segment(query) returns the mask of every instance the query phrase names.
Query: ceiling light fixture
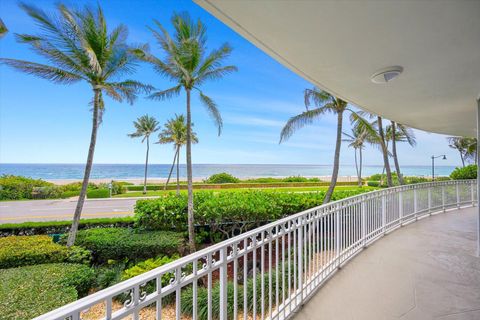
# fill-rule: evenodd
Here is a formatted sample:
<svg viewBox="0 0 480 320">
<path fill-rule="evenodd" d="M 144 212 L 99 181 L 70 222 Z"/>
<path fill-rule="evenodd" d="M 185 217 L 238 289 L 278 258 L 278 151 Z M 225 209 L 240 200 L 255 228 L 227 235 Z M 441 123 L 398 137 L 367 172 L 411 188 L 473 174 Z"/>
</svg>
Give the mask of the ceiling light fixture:
<svg viewBox="0 0 480 320">
<path fill-rule="evenodd" d="M 373 83 L 382 84 L 387 83 L 398 77 L 403 71 L 403 67 L 399 66 L 391 66 L 393 67 L 388 67 L 380 70 L 375 73 L 371 76 L 371 80 Z"/>
</svg>

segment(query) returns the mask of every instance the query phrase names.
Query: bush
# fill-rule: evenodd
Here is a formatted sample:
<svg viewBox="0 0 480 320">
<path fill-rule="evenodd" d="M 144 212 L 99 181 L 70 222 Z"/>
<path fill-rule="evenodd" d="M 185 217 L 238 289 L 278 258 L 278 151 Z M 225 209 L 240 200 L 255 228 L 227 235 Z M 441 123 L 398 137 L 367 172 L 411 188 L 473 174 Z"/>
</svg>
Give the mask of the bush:
<svg viewBox="0 0 480 320">
<path fill-rule="evenodd" d="M 50 187 L 54 186 L 53 184 L 40 179 L 34 179 L 21 176 L 9 175 L 2 175 L 0 178 L 0 200 L 10 200 L 31 199 L 33 190 L 36 187 Z"/>
<path fill-rule="evenodd" d="M 450 174 L 450 178 L 454 180 L 469 179 L 476 179 L 477 177 L 477 166 L 475 165 L 467 165 L 469 166 L 455 168 L 453 172 Z"/>
<path fill-rule="evenodd" d="M 220 173 L 212 175 L 203 182 L 205 183 L 210 184 L 214 184 L 233 183 L 238 183 L 240 180 L 232 175 L 224 172 L 222 173 Z"/>
<path fill-rule="evenodd" d="M 195 224 L 200 225 L 208 225 L 213 232 L 220 231 L 231 236 L 241 228 L 245 228 L 247 223 L 254 226 L 308 209 L 322 204 L 325 191 L 302 193 L 275 192 L 258 190 L 248 190 L 246 191 L 224 192 L 217 193 L 211 192 L 197 192 L 194 197 L 195 215 Z M 183 194 L 179 196 L 169 195 L 158 199 L 138 200 L 135 207 L 135 225 L 147 229 L 170 229 L 185 230 L 187 223 L 187 196 Z M 331 199 L 336 200 L 369 191 L 369 189 L 355 188 L 357 189 L 335 191 Z"/>
<path fill-rule="evenodd" d="M 90 261 L 90 252 L 82 248 L 74 247 L 69 248 L 52 242 L 52 238 L 48 236 L 36 235 L 38 236 L 12 236 L 0 238 L 0 269 L 17 267 L 21 266 L 48 263 L 66 262 L 87 263 Z"/>
<path fill-rule="evenodd" d="M 109 198 L 110 196 L 110 190 L 108 189 L 103 188 L 101 189 L 96 189 L 87 191 L 87 198 L 91 199 L 96 198 Z"/>
<path fill-rule="evenodd" d="M 183 242 L 183 234 L 170 231 L 140 231 L 127 228 L 96 228 L 94 229 L 82 230 L 77 233 L 76 245 L 89 249 L 92 253 L 94 263 L 101 264 L 105 263 L 111 260 L 121 261 L 126 259 L 135 261 L 139 259 L 144 259 L 159 255 L 169 255 L 180 252 Z M 61 240 L 62 243 L 66 241 L 66 235 Z"/>
<path fill-rule="evenodd" d="M 373 187 L 380 187 L 380 182 L 378 181 L 368 181 L 367 184 L 368 186 Z"/>
<path fill-rule="evenodd" d="M 123 271 L 122 280 L 126 280 L 134 277 L 156 268 L 174 261 L 181 257 L 177 254 L 170 257 L 168 256 L 162 256 L 155 258 L 153 258 L 140 262 L 132 267 L 127 269 Z"/>
<path fill-rule="evenodd" d="M 18 223 L 0 224 L 0 237 L 15 235 L 27 235 L 50 234 L 60 234 L 69 232 L 72 222 L 70 221 L 46 221 L 42 222 L 30 222 Z M 79 225 L 79 229 L 85 229 L 103 227 L 128 227 L 133 226 L 134 221 L 133 217 L 119 217 L 115 218 L 107 218 L 85 219 L 81 219 Z"/>
<path fill-rule="evenodd" d="M 65 191 L 61 193 L 61 198 L 69 198 L 79 196 L 80 192 L 81 191 Z"/>
<path fill-rule="evenodd" d="M 30 319 L 74 301 L 87 294 L 93 282 L 94 273 L 92 269 L 84 265 L 62 263 L 64 264 L 47 264 L 0 270 L 0 302 L 1 318 L 6 320 L 21 319 Z"/>
</svg>

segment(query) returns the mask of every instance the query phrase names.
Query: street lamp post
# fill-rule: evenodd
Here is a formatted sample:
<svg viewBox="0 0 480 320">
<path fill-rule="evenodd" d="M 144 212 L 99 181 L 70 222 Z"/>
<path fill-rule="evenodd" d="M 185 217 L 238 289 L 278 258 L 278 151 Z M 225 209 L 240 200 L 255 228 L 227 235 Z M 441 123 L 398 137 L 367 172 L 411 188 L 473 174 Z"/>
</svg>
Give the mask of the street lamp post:
<svg viewBox="0 0 480 320">
<path fill-rule="evenodd" d="M 432 181 L 436 180 L 435 179 L 435 159 L 438 158 L 442 157 L 442 160 L 446 160 L 446 155 L 433 156 L 432 154 L 431 158 L 432 162 Z"/>
</svg>

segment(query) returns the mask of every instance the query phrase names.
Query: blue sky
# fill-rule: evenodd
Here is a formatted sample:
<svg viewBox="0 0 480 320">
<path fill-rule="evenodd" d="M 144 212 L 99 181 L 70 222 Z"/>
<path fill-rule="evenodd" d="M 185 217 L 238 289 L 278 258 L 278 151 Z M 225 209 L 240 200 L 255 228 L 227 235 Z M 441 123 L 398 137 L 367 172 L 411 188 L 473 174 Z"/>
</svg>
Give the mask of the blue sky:
<svg viewBox="0 0 480 320">
<path fill-rule="evenodd" d="M 236 65 L 239 71 L 219 82 L 210 82 L 202 89 L 218 103 L 224 121 L 224 132 L 219 138 L 216 129 L 198 99 L 193 99 L 193 118 L 200 142 L 193 147 L 193 162 L 198 163 L 243 163 L 332 164 L 335 133 L 335 116 L 327 116 L 311 126 L 298 131 L 286 144 L 278 144 L 280 130 L 288 118 L 303 111 L 303 90 L 312 85 L 275 61 L 191 1 L 165 1 L 155 0 L 119 1 L 101 1 L 110 28 L 124 22 L 129 28 L 129 43 L 150 43 L 153 54 L 162 55 L 146 26 L 152 25 L 152 19 L 157 19 L 170 30 L 169 19 L 174 11 L 187 11 L 195 18 L 200 18 L 208 27 L 208 48 L 215 48 L 227 41 L 234 49 L 228 64 Z M 83 163 L 86 157 L 91 127 L 90 101 L 92 94 L 88 84 L 75 84 L 70 86 L 58 85 L 0 66 L 0 163 Z M 128 138 L 127 134 L 133 131 L 132 121 L 144 114 L 155 116 L 162 124 L 176 113 L 184 113 L 185 97 L 181 96 L 166 102 L 150 101 L 141 96 L 133 106 L 107 99 L 104 121 L 100 128 L 94 163 L 143 163 L 145 147 L 139 140 Z M 15 1 L 0 1 L 1 16 L 10 31 L 0 42 L 0 56 L 41 62 L 43 60 L 24 45 L 15 42 L 13 33 L 34 33 L 37 28 L 25 13 L 19 9 Z M 447 160 L 441 163 L 445 165 L 459 165 L 459 155 L 448 147 L 445 136 L 416 131 L 418 146 L 414 149 L 406 145 L 399 145 L 400 162 L 405 165 L 429 165 L 431 154 L 447 154 Z M 132 78 L 137 79 L 161 89 L 169 88 L 173 85 L 151 70 L 149 66 L 140 64 Z M 172 146 L 154 145 L 151 149 L 151 163 L 171 163 L 173 156 Z M 375 149 L 367 148 L 364 164 L 373 165 L 382 163 L 381 154 Z M 353 164 L 353 151 L 344 144 L 342 148 L 341 164 Z M 38 1 L 47 12 L 53 9 L 55 1 Z M 74 3 L 96 4 L 96 1 L 64 1 L 67 5 Z M 343 125 L 349 132 L 349 124 L 347 118 Z"/>
</svg>

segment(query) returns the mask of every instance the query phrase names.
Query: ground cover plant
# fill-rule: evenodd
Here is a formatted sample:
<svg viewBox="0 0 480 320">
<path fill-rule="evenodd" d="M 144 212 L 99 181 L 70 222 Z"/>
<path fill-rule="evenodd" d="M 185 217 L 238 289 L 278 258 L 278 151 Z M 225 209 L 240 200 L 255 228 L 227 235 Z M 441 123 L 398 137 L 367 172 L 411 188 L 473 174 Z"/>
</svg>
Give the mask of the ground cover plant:
<svg viewBox="0 0 480 320">
<path fill-rule="evenodd" d="M 74 301 L 86 295 L 92 284 L 94 279 L 94 272 L 90 267 L 81 264 L 57 263 L 53 264 L 43 264 L 6 269 L 0 269 L 0 301 L 1 319 L 9 320 L 30 319 Z"/>
</svg>

